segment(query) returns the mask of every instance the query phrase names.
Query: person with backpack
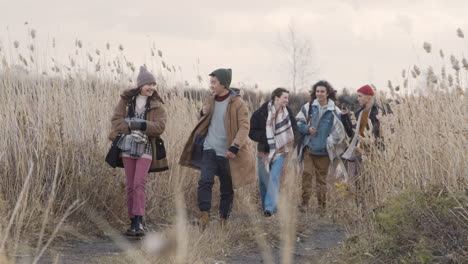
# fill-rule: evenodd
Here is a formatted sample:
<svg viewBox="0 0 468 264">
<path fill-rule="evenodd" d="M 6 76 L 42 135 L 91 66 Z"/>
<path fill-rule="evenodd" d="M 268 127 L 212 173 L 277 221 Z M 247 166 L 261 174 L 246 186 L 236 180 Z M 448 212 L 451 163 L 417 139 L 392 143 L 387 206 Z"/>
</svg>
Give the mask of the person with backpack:
<svg viewBox="0 0 468 264">
<path fill-rule="evenodd" d="M 253 114 L 250 121 L 250 129 L 249 136 L 253 141 L 257 142 L 257 157 L 258 179 L 261 199 L 264 216 L 269 217 L 277 212 L 277 203 L 281 180 L 284 173 L 284 169 L 289 157 L 289 154 L 295 146 L 295 139 L 298 133 L 297 124 L 294 116 L 291 110 L 288 106 L 289 91 L 284 88 L 277 88 L 272 92 L 270 100 L 266 102 L 257 110 Z"/>
</svg>

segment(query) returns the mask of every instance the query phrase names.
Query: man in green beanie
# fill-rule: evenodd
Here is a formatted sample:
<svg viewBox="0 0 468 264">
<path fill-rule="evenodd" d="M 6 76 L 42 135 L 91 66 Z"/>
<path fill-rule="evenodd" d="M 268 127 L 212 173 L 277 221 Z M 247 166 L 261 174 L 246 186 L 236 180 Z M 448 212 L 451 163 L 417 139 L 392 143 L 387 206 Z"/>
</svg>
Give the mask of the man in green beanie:
<svg viewBox="0 0 468 264">
<path fill-rule="evenodd" d="M 221 68 L 214 71 L 210 74 L 208 75 L 211 77 L 214 77 L 218 80 L 221 85 L 224 86 L 225 89 L 229 89 L 231 83 L 232 75 L 232 70 L 230 69 L 225 69 Z M 210 81 L 211 81 L 211 79 L 210 77 Z"/>
<path fill-rule="evenodd" d="M 219 175 L 221 195 L 219 213 L 222 225 L 228 219 L 233 202 L 234 193 L 233 189 L 251 183 L 255 182 L 255 155 L 253 147 L 248 137 L 250 127 L 248 107 L 239 94 L 230 88 L 232 73 L 231 69 L 217 69 L 210 74 L 210 87 L 214 94 L 204 103 L 200 119 L 191 134 L 185 146 L 179 162 L 181 165 L 202 170 L 198 186 L 198 205 L 200 212 L 200 224 L 204 229 L 210 221 L 209 213 L 211 208 L 212 190 L 215 175 Z"/>
</svg>

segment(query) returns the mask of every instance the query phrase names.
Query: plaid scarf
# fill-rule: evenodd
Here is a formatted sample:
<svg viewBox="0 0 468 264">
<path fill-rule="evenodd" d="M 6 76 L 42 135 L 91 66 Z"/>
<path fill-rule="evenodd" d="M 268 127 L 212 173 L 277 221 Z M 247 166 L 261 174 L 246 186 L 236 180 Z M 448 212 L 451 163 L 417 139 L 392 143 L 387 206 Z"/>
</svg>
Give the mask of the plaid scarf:
<svg viewBox="0 0 468 264">
<path fill-rule="evenodd" d="M 141 157 L 145 152 L 146 154 L 147 145 L 151 143 L 142 143 L 138 139 L 144 138 L 148 142 L 148 137 L 140 131 L 132 131 L 132 133 L 128 135 L 125 135 L 117 144 L 117 145 L 122 151 L 123 152 L 127 153 L 130 157 L 137 158 Z M 145 119 L 137 118 L 126 118 L 127 121 L 136 120 L 140 121 Z"/>
<path fill-rule="evenodd" d="M 268 115 L 266 123 L 266 136 L 270 151 L 268 155 L 264 160 L 265 164 L 265 168 L 269 173 L 270 162 L 274 160 L 273 158 L 278 150 L 284 147 L 286 147 L 285 153 L 289 151 L 289 150 L 287 145 L 294 141 L 294 136 L 290 118 L 289 113 L 284 106 L 280 111 L 276 110 L 272 100 L 268 105 Z"/>
<path fill-rule="evenodd" d="M 129 135 L 125 135 L 120 141 L 117 146 L 124 152 L 128 154 L 130 157 L 134 158 L 138 158 L 142 156 L 145 153 L 146 145 L 145 143 L 141 143 L 135 142 L 135 137 L 131 134 Z"/>
</svg>

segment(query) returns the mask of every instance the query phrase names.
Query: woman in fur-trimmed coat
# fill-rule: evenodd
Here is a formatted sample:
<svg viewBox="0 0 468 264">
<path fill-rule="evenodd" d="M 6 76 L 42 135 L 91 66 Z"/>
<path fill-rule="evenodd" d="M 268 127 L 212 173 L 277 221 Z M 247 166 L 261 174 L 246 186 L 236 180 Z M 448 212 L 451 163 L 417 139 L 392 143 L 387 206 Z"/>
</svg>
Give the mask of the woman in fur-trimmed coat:
<svg viewBox="0 0 468 264">
<path fill-rule="evenodd" d="M 131 221 L 130 229 L 128 228 L 126 234 L 130 236 L 144 236 L 144 231 L 142 223 L 142 218 L 145 213 L 146 199 L 146 178 L 149 172 L 157 172 L 167 170 L 168 166 L 164 153 L 158 153 L 156 144 L 161 144 L 160 135 L 164 132 L 167 119 L 167 115 L 162 100 L 156 91 L 156 81 L 153 75 L 141 66 L 137 81 L 137 88 L 130 89 L 126 90 L 121 94 L 121 98 L 116 106 L 111 120 L 112 126 L 109 139 L 113 141 L 118 135 L 123 135 L 117 146 L 122 150 L 122 159 L 126 175 L 128 215 Z"/>
</svg>

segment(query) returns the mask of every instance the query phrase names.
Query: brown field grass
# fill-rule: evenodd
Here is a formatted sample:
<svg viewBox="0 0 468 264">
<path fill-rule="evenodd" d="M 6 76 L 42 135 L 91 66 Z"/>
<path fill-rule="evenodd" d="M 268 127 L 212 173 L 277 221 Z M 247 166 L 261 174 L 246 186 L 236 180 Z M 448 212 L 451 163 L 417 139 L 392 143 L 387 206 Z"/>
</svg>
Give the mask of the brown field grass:
<svg viewBox="0 0 468 264">
<path fill-rule="evenodd" d="M 0 109 L 2 125 L 0 129 L 0 238 L 0 261 L 4 262 L 23 251 L 38 257 L 54 240 L 58 241 L 100 234 L 110 235 L 127 226 L 124 170 L 110 168 L 103 160 L 110 143 L 107 138 L 110 125 L 109 119 L 121 91 L 133 85 L 127 80 L 135 77 L 130 64 L 119 57 L 114 62 L 94 73 L 89 73 L 90 64 L 96 66 L 97 60 L 82 66 L 87 73 L 72 66 L 54 65 L 55 73 L 42 74 L 42 67 L 15 59 L 3 62 L 0 72 Z M 382 116 L 382 131 L 386 150 L 373 149 L 363 165 L 363 176 L 367 180 L 363 194 L 368 207 L 362 212 L 354 204 L 354 194 L 330 179 L 329 219 L 354 224 L 349 226 L 349 237 L 364 235 L 365 239 L 349 246 L 355 254 L 362 254 L 364 248 L 371 250 L 382 235 L 371 220 L 387 201 L 409 189 L 424 193 L 432 192 L 436 189 L 456 199 L 456 217 L 468 219 L 467 205 L 456 193 L 466 196 L 468 185 L 468 129 L 466 99 L 467 83 L 459 80 L 450 87 L 442 76 L 437 76 L 439 83 L 429 82 L 424 87 L 424 92 L 379 94 L 379 99 L 390 104 L 394 114 Z M 196 189 L 199 172 L 179 167 L 177 162 L 184 143 L 195 123 L 201 102 L 183 94 L 185 88 L 168 82 L 165 73 L 159 73 L 159 89 L 169 116 L 166 131 L 163 135 L 168 153 L 170 171 L 159 174 L 152 174 L 148 177 L 147 222 L 167 240 L 175 242 L 162 254 L 157 257 L 128 248 L 124 241 L 115 241 L 128 250 L 123 259 L 146 263 L 211 263 L 253 247 L 260 247 L 265 260 L 272 260 L 268 244 L 272 239 L 281 243 L 282 263 L 293 263 L 293 251 L 298 225 L 311 220 L 296 213 L 300 186 L 299 177 L 291 164 L 282 191 L 279 217 L 272 223 L 266 223 L 260 214 L 257 187 L 253 185 L 237 190 L 231 223 L 224 230 L 214 223 L 207 232 L 202 232 L 192 223 L 196 216 Z M 4 58 L 19 52 L 14 50 L 8 55 L 4 49 L 0 54 Z M 219 197 L 216 190 L 213 197 Z M 214 199 L 214 209 L 218 202 Z"/>
</svg>

